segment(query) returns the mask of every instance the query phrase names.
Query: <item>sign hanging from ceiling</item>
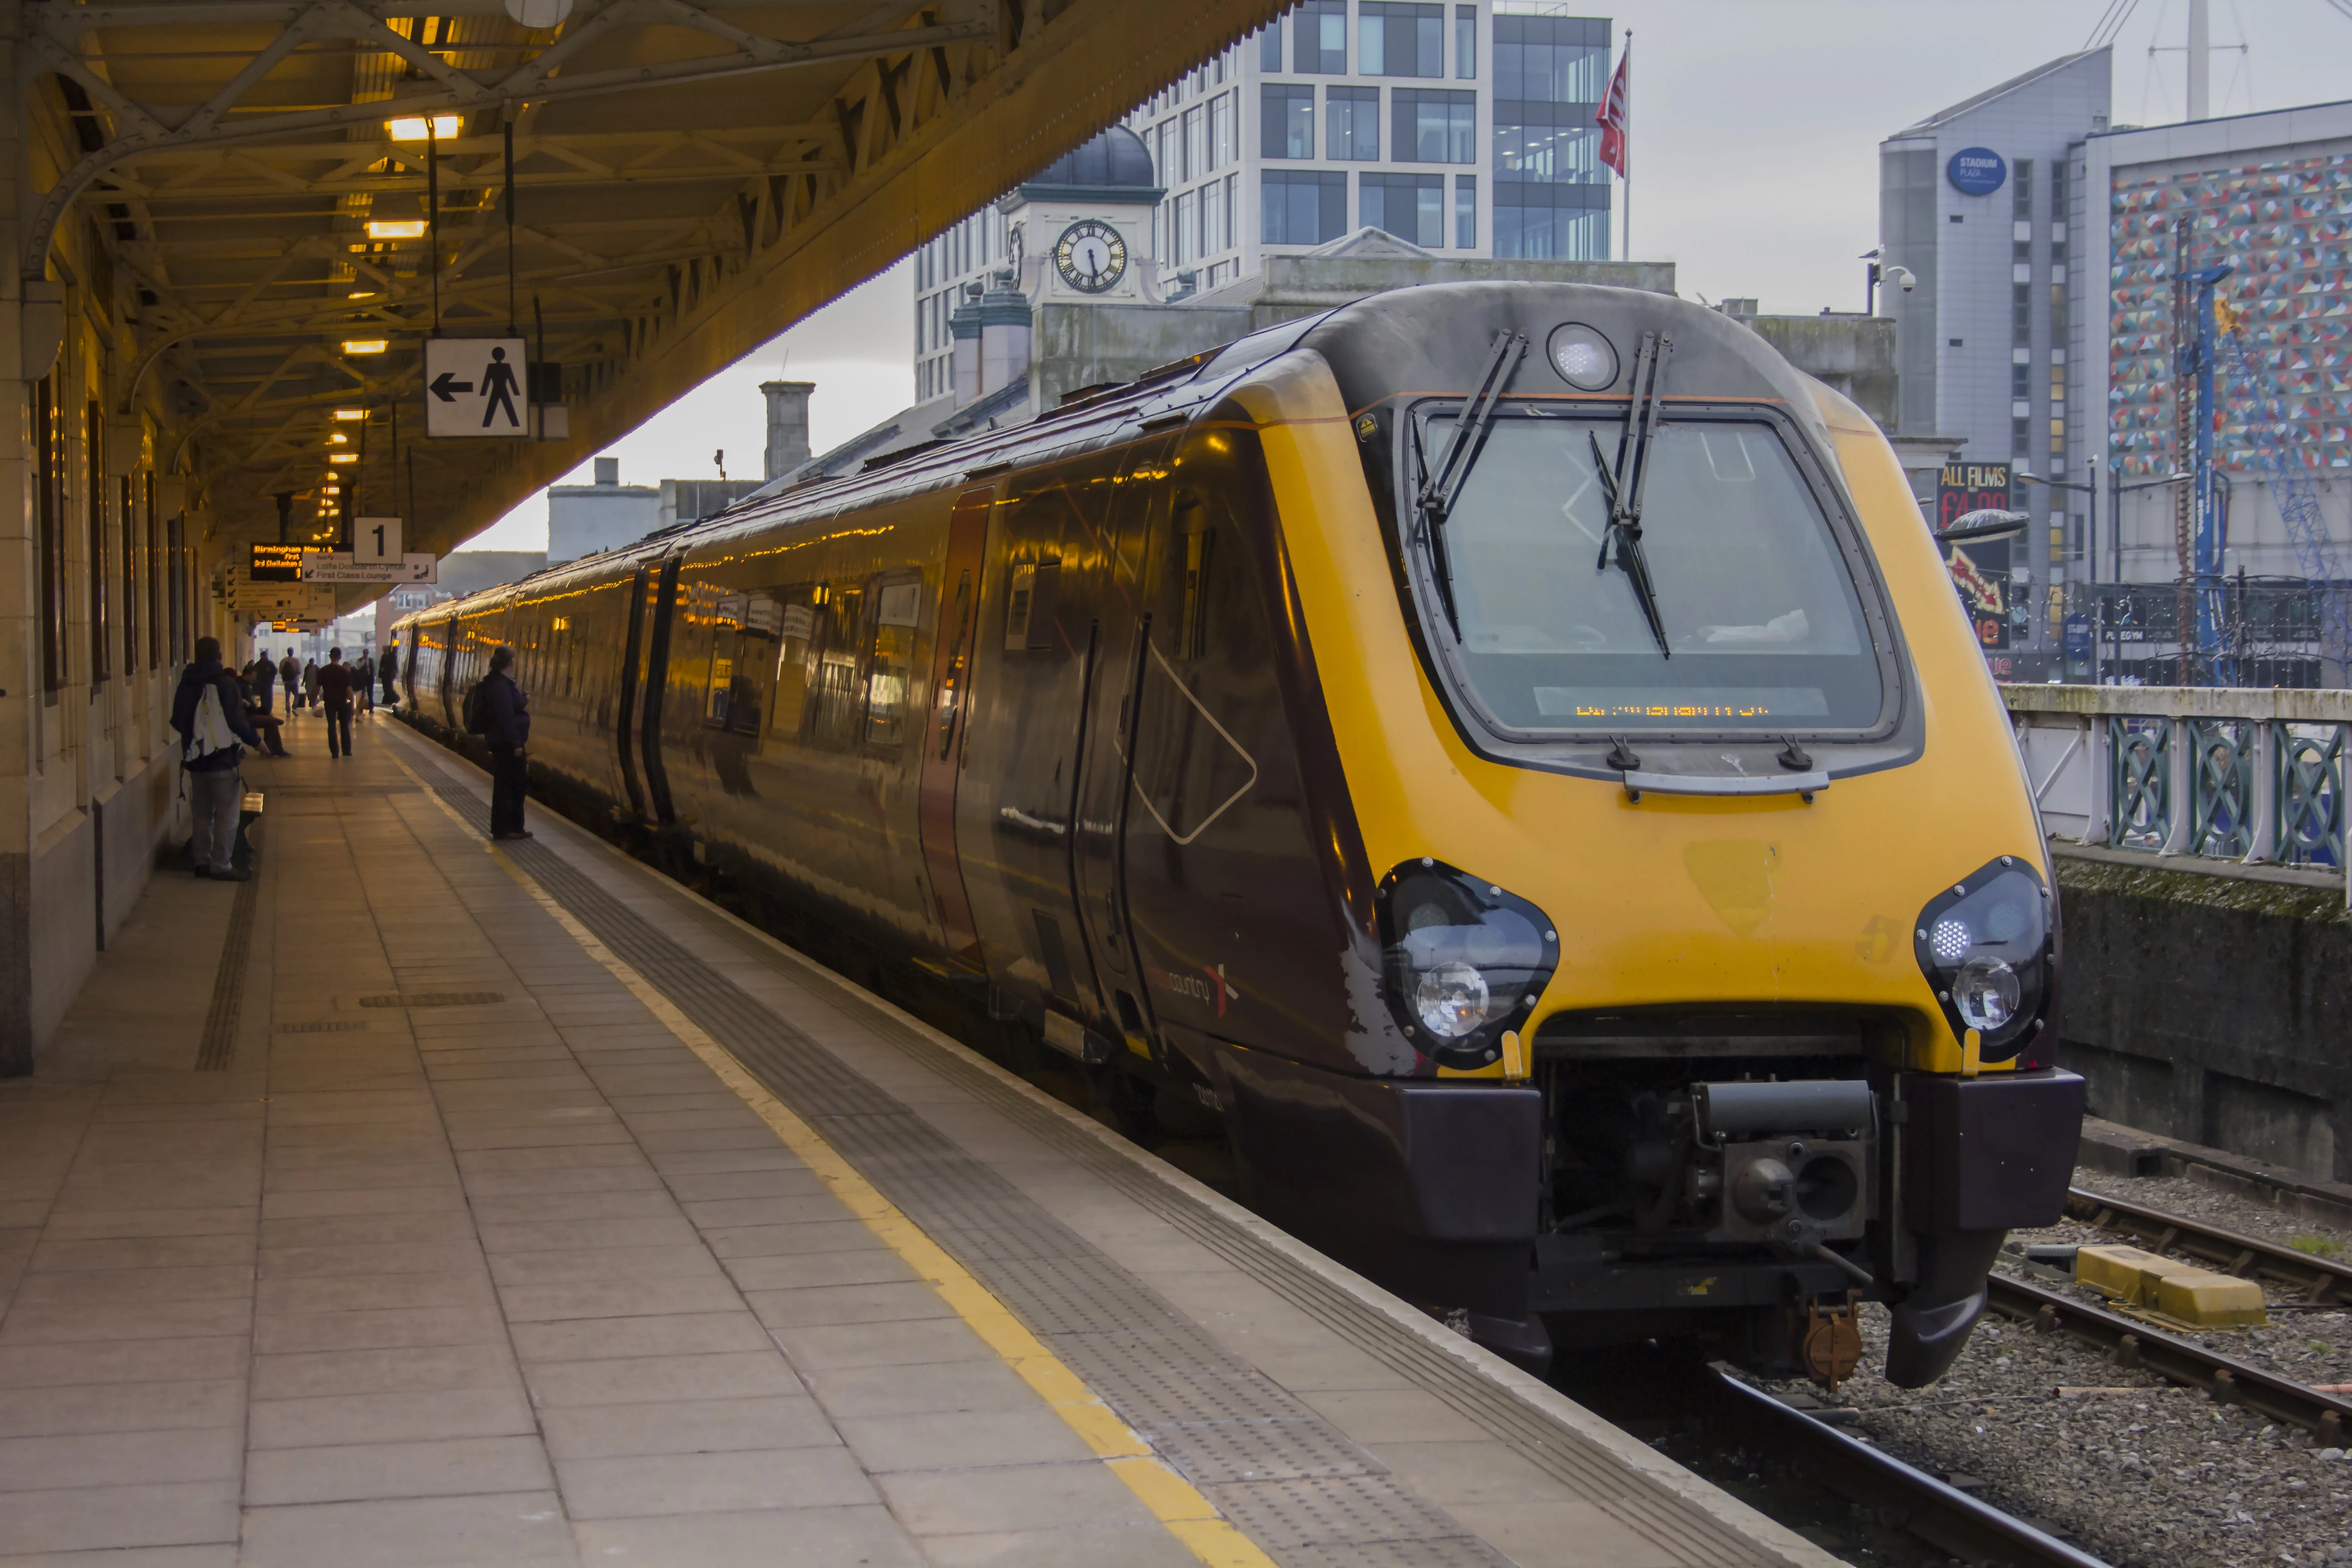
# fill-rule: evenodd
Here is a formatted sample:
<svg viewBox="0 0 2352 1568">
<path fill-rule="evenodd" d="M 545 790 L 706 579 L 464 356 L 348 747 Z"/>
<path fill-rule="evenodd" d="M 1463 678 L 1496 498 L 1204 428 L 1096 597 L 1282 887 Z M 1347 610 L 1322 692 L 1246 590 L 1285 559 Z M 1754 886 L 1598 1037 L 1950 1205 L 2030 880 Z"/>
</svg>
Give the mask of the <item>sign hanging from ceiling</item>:
<svg viewBox="0 0 2352 1568">
<path fill-rule="evenodd" d="M 1957 190 L 1970 195 L 1989 195 L 1998 191 L 2006 182 L 2008 172 L 2006 162 L 1998 153 L 1985 147 L 1970 147 L 1956 152 L 1948 162 L 1948 180 Z"/>
<path fill-rule="evenodd" d="M 298 543 L 257 542 L 250 544 L 248 579 L 256 583 L 290 583 L 299 581 L 302 575 L 301 567 L 306 554 L 316 550 Z"/>
<path fill-rule="evenodd" d="M 436 339 L 426 341 L 424 370 L 427 436 L 433 437 L 528 437 L 530 431 L 524 410 L 527 363 L 524 339 Z"/>
</svg>

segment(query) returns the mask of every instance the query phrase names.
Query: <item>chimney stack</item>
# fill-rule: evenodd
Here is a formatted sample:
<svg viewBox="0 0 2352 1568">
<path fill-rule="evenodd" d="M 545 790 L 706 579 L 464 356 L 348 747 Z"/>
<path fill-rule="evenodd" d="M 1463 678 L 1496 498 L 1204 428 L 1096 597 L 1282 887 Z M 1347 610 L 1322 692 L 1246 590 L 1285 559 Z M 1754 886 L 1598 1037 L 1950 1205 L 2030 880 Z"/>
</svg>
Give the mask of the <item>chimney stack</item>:
<svg viewBox="0 0 2352 1568">
<path fill-rule="evenodd" d="M 593 461 L 594 485 L 601 487 L 618 487 L 618 458 L 598 457 Z"/>
<path fill-rule="evenodd" d="M 812 455 L 808 419 L 808 401 L 815 387 L 814 383 L 773 381 L 760 384 L 767 406 L 767 437 L 763 461 L 763 479 L 774 479 L 807 462 Z"/>
<path fill-rule="evenodd" d="M 1032 352 L 1033 313 L 1029 300 L 1015 289 L 1015 273 L 1008 267 L 992 273 L 993 287 L 980 300 L 977 309 L 980 327 L 979 390 L 983 395 L 1027 377 Z"/>
</svg>

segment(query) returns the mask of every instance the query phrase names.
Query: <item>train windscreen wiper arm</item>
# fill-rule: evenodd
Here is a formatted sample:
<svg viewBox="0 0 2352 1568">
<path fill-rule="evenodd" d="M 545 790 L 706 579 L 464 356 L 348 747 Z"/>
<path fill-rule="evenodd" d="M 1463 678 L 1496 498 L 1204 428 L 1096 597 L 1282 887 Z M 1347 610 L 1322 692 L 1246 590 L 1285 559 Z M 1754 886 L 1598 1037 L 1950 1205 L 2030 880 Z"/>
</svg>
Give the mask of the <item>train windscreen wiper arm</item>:
<svg viewBox="0 0 2352 1568">
<path fill-rule="evenodd" d="M 1525 334 L 1507 331 L 1497 336 L 1474 395 L 1459 416 L 1454 436 L 1435 472 L 1427 472 L 1417 501 L 1423 512 L 1439 524 L 1446 519 L 1480 452 L 1497 402 L 1528 347 Z"/>
<path fill-rule="evenodd" d="M 1614 468 L 1607 461 L 1597 435 L 1589 432 L 1595 471 L 1601 480 L 1612 515 L 1596 563 L 1596 570 L 1605 570 L 1613 561 L 1626 574 L 1664 658 L 1672 658 L 1655 589 L 1642 545 L 1642 507 L 1659 413 L 1664 363 L 1673 347 L 1671 339 L 1645 331 L 1637 353 L 1631 386 L 1633 397 Z"/>
</svg>

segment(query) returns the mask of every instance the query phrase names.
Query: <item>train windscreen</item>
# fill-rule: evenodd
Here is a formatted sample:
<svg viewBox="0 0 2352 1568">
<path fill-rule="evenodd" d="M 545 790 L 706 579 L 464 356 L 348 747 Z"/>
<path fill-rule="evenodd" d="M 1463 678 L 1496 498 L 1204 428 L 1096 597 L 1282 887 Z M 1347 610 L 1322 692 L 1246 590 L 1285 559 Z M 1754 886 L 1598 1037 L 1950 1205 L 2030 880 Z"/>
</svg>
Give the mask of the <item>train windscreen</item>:
<svg viewBox="0 0 2352 1568">
<path fill-rule="evenodd" d="M 1609 482 L 1624 422 L 1508 416 L 1496 419 L 1441 529 L 1461 640 L 1463 673 L 1493 717 L 1514 731 L 1759 731 L 1769 733 L 1869 729 L 1880 721 L 1883 682 L 1854 584 L 1820 503 L 1771 426 L 1759 421 L 1694 420 L 1660 424 L 1647 451 L 1638 542 L 1612 536 Z M 1453 419 L 1441 416 L 1426 426 L 1430 452 L 1442 452 L 1453 437 Z"/>
</svg>

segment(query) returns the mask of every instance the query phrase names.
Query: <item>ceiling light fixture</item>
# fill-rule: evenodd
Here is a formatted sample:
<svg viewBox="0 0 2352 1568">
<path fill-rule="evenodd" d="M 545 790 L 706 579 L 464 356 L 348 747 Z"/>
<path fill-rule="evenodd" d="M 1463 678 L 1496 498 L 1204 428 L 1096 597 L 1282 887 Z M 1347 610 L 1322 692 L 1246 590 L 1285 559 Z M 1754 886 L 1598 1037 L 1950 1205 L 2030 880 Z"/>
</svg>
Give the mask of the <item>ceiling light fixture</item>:
<svg viewBox="0 0 2352 1568">
<path fill-rule="evenodd" d="M 342 342 L 341 349 L 346 354 L 358 355 L 382 354 L 388 351 L 388 341 L 381 339 L 347 340 Z"/>
<path fill-rule="evenodd" d="M 355 463 L 358 459 L 357 453 L 342 452 L 334 452 L 328 455 L 328 462 L 335 464 L 343 464 Z"/>
<path fill-rule="evenodd" d="M 332 411 L 331 418 L 339 422 L 362 422 L 368 417 L 368 411 L 363 408 L 338 408 Z"/>
<path fill-rule="evenodd" d="M 365 226 L 370 238 L 380 240 L 410 239 L 425 237 L 428 224 L 423 219 L 407 220 L 370 220 Z"/>
<path fill-rule="evenodd" d="M 391 139 L 399 142 L 422 142 L 428 139 L 428 127 L 425 116 L 395 118 L 387 123 L 387 132 Z M 437 140 L 452 140 L 461 134 L 464 117 L 457 115 L 438 115 L 432 118 L 430 136 Z"/>
</svg>

